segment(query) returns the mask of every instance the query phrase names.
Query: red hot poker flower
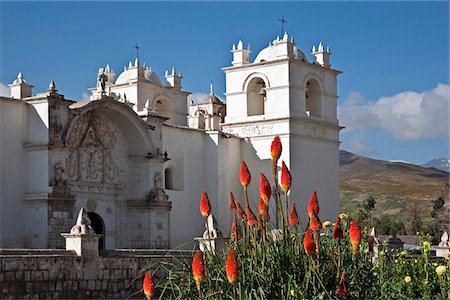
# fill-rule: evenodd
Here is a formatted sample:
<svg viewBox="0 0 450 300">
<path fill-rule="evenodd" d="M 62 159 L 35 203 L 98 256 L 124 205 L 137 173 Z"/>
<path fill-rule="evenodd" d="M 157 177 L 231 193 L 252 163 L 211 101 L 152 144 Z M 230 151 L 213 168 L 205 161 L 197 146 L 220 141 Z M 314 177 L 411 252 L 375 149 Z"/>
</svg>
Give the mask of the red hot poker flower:
<svg viewBox="0 0 450 300">
<path fill-rule="evenodd" d="M 264 215 L 264 214 L 266 211 L 266 205 L 262 198 L 260 197 L 259 205 L 258 209 L 260 214 Z"/>
<path fill-rule="evenodd" d="M 266 205 L 268 205 L 270 197 L 272 192 L 269 182 L 266 177 L 263 173 L 260 173 L 260 197 L 262 198 Z"/>
<path fill-rule="evenodd" d="M 281 185 L 286 195 L 291 186 L 292 177 L 291 174 L 284 161 L 282 161 L 281 178 Z"/>
<path fill-rule="evenodd" d="M 203 217 L 207 218 L 210 215 L 211 211 L 211 207 L 207 194 L 206 190 L 205 188 L 202 192 L 202 194 L 200 202 L 200 211 Z"/>
<path fill-rule="evenodd" d="M 311 196 L 310 201 L 308 205 L 308 216 L 309 214 L 310 218 L 314 211 L 317 214 L 315 215 L 319 215 L 319 211 L 320 209 L 319 205 L 316 191 L 313 191 L 312 195 Z"/>
<path fill-rule="evenodd" d="M 238 214 L 238 217 L 244 219 L 246 218 L 245 212 L 243 210 L 239 202 L 237 201 L 235 202 Z"/>
<path fill-rule="evenodd" d="M 300 225 L 299 224 L 299 220 L 297 212 L 295 207 L 295 203 L 293 201 L 291 207 L 291 208 L 289 216 L 289 222 L 290 226 Z"/>
<path fill-rule="evenodd" d="M 307 229 L 305 232 L 304 241 L 303 239 L 303 244 L 305 252 L 308 256 L 310 256 L 314 254 L 316 250 L 316 246 L 314 241 L 312 232 L 311 228 L 307 228 Z"/>
<path fill-rule="evenodd" d="M 339 216 L 337 216 L 336 219 L 335 225 L 333 231 L 333 239 L 337 239 L 339 240 L 343 238 L 343 231 L 340 225 L 340 220 L 341 220 Z"/>
<path fill-rule="evenodd" d="M 350 226 L 349 234 L 350 238 L 350 241 L 352 245 L 353 251 L 353 255 L 355 258 L 358 252 L 359 245 L 361 241 L 362 237 L 361 231 L 358 225 L 356 220 L 352 220 Z"/>
<path fill-rule="evenodd" d="M 348 288 L 345 279 L 345 274 L 346 273 L 342 272 L 338 285 L 336 292 L 337 295 L 340 296 L 345 296 L 349 294 Z"/>
<path fill-rule="evenodd" d="M 235 251 L 234 249 L 230 249 L 228 255 L 226 263 L 226 272 L 227 278 L 230 284 L 234 284 L 237 280 L 239 276 L 239 274 L 238 263 L 235 255 Z"/>
<path fill-rule="evenodd" d="M 278 161 L 279 157 L 280 158 L 282 150 L 282 144 L 279 136 L 277 134 L 271 144 L 271 153 L 272 161 Z"/>
<path fill-rule="evenodd" d="M 194 279 L 199 290 L 200 286 L 204 279 L 206 270 L 205 268 L 205 264 L 203 258 L 202 252 L 198 251 L 194 254 L 194 257 L 192 263 L 192 270 Z"/>
<path fill-rule="evenodd" d="M 148 300 L 150 300 L 152 296 L 153 296 L 155 291 L 155 287 L 152 276 L 150 272 L 147 272 L 145 275 L 143 282 L 143 289 L 144 293 Z"/>
<path fill-rule="evenodd" d="M 251 181 L 251 175 L 244 160 L 242 161 L 241 162 L 240 171 L 239 175 L 240 181 L 245 190 Z"/>
<path fill-rule="evenodd" d="M 232 212 L 233 211 L 236 209 L 234 197 L 232 192 L 230 192 L 229 197 L 229 208 Z"/>
<path fill-rule="evenodd" d="M 246 208 L 246 212 L 247 220 L 248 225 L 251 226 L 255 225 L 257 223 L 257 219 L 253 212 L 252 211 L 250 207 L 247 202 Z"/>
<path fill-rule="evenodd" d="M 322 224 L 319 218 L 315 212 L 314 211 L 310 217 L 310 228 L 315 231 L 317 231 L 321 229 L 322 228 Z"/>
</svg>

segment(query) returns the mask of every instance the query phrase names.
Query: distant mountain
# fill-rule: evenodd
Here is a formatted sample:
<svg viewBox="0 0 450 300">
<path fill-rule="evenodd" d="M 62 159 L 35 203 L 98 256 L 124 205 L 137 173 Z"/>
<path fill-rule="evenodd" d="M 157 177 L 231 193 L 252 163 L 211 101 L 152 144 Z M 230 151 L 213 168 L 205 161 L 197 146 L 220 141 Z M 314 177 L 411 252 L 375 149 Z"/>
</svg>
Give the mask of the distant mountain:
<svg viewBox="0 0 450 300">
<path fill-rule="evenodd" d="M 424 167 L 430 168 L 434 168 L 438 170 L 444 171 L 448 173 L 450 172 L 450 160 L 449 158 L 445 158 L 441 157 L 443 158 L 436 158 L 429 161 L 420 165 Z"/>
<path fill-rule="evenodd" d="M 375 198 L 376 202 L 374 215 L 378 217 L 385 215 L 406 222 L 408 215 L 408 209 L 412 202 L 417 202 L 421 210 L 424 225 L 431 220 L 432 200 L 442 197 L 446 202 L 446 206 L 449 207 L 449 173 L 435 169 L 402 162 L 391 162 L 372 159 L 341 150 L 340 153 L 340 187 L 341 211 L 353 214 L 361 205 L 366 198 L 371 194 Z"/>
</svg>

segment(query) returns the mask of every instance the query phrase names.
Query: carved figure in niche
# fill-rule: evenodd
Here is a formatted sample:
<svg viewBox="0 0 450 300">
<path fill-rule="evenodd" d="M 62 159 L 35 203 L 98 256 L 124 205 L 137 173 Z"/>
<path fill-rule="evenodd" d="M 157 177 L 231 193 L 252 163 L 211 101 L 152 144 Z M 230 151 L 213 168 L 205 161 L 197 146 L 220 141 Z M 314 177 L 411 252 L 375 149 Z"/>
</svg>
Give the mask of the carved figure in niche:
<svg viewBox="0 0 450 300">
<path fill-rule="evenodd" d="M 111 150 L 106 150 L 104 153 L 103 169 L 103 173 L 104 181 L 108 183 L 114 183 L 118 181 L 120 174 L 121 176 L 120 171 L 118 167 L 116 165 L 114 161 L 113 155 Z"/>
<path fill-rule="evenodd" d="M 98 182 L 102 182 L 102 152 L 98 149 L 86 148 L 88 149 L 82 149 L 80 160 L 80 167 L 81 179 L 87 181 Z"/>
<path fill-rule="evenodd" d="M 147 196 L 148 200 L 153 201 L 167 201 L 169 197 L 167 195 L 164 190 L 162 186 L 162 180 L 160 172 L 156 172 L 155 174 L 154 181 L 154 187 Z"/>
<path fill-rule="evenodd" d="M 61 117 L 58 115 L 54 115 L 53 113 L 50 118 L 50 127 L 49 134 L 50 144 L 60 143 L 62 142 L 63 134 L 63 126 L 61 121 Z"/>
<path fill-rule="evenodd" d="M 52 182 L 53 188 L 53 193 L 56 194 L 69 194 L 70 190 L 67 185 L 67 181 L 64 174 L 65 170 L 61 162 L 60 162 L 55 165 L 54 170 L 54 181 Z"/>
</svg>

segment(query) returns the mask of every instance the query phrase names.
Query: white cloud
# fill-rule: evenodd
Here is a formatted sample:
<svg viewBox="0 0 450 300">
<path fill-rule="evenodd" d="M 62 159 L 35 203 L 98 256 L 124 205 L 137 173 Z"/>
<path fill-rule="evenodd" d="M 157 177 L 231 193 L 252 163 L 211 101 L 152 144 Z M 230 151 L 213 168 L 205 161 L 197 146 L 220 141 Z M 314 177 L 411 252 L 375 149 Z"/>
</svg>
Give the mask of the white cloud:
<svg viewBox="0 0 450 300">
<path fill-rule="evenodd" d="M 446 84 L 438 84 L 434 89 L 420 93 L 411 91 L 402 92 L 392 96 L 379 98 L 378 100 L 373 102 L 366 99 L 358 92 L 352 92 L 342 105 L 338 106 L 338 116 L 342 125 L 346 127 L 348 131 L 362 132 L 371 128 L 384 130 L 399 140 L 416 140 L 449 137 L 449 108 L 450 86 Z"/>
<path fill-rule="evenodd" d="M 373 147 L 366 145 L 364 141 L 358 136 L 353 136 L 348 143 L 348 147 L 351 152 L 359 154 L 367 154 L 375 152 L 375 150 Z"/>
<path fill-rule="evenodd" d="M 1 82 L 0 83 L 0 96 L 9 97 L 11 96 L 10 89 L 7 85 Z"/>
</svg>

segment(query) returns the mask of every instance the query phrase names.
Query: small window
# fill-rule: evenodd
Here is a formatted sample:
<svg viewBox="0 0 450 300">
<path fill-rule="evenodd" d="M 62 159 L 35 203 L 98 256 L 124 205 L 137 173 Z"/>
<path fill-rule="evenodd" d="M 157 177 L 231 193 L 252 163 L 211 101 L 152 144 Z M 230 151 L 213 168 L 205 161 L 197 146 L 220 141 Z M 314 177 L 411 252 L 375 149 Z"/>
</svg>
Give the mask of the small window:
<svg viewBox="0 0 450 300">
<path fill-rule="evenodd" d="M 316 80 L 312 79 L 307 82 L 306 87 L 305 101 L 306 107 L 306 115 L 311 116 L 320 117 L 321 115 L 321 92 L 319 83 Z"/>
</svg>

